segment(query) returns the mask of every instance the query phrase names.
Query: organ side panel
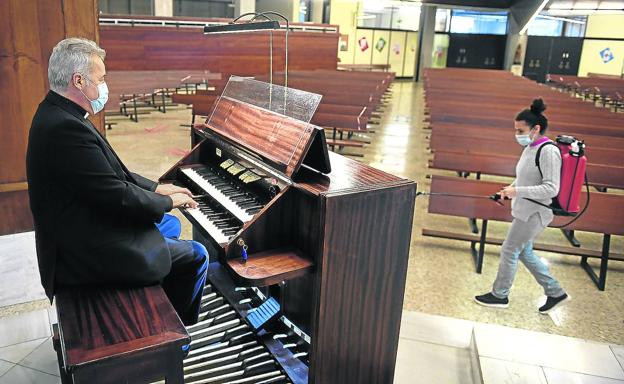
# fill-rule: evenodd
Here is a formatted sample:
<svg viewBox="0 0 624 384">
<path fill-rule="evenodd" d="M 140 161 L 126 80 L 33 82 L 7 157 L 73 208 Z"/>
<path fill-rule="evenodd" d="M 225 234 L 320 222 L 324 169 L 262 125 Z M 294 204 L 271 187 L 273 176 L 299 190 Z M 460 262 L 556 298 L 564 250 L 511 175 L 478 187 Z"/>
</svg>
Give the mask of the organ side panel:
<svg viewBox="0 0 624 384">
<path fill-rule="evenodd" d="M 319 297 L 313 334 L 310 383 L 391 383 L 393 379 L 397 350 L 410 243 L 416 185 L 406 180 L 404 184 L 382 189 L 324 195 L 323 203 L 324 219 L 324 233 L 322 257 L 316 267 L 318 272 L 317 293 Z"/>
</svg>

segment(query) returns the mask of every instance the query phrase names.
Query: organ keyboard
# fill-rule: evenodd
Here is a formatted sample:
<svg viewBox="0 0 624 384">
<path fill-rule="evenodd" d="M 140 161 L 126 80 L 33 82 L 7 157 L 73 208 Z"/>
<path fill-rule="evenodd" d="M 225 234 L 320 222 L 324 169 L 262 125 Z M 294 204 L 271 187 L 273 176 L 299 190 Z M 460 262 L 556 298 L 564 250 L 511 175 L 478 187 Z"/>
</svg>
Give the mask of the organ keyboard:
<svg viewBox="0 0 624 384">
<path fill-rule="evenodd" d="M 327 151 L 323 129 L 223 94 L 216 105 L 210 120 L 194 133 L 200 140 L 191 152 L 161 177 L 161 182 L 174 182 L 190 189 L 196 197 L 199 208 L 180 210 L 193 224 L 194 238 L 207 246 L 211 260 L 198 323 L 187 328 L 192 340 L 184 365 L 185 383 L 392 383 L 397 350 L 416 184 Z"/>
</svg>

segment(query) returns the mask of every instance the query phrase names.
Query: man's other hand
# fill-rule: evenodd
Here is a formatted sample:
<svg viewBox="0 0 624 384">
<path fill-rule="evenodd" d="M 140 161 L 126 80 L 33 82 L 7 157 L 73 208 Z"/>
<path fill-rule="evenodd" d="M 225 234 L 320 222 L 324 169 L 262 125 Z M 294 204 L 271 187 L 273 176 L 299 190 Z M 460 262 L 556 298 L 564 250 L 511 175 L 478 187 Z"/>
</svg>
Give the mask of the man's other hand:
<svg viewBox="0 0 624 384">
<path fill-rule="evenodd" d="M 194 201 L 191 197 L 184 193 L 174 193 L 169 195 L 172 200 L 173 203 L 172 208 L 197 208 L 198 206 L 197 202 Z"/>
<path fill-rule="evenodd" d="M 179 187 L 173 184 L 159 184 L 156 189 L 155 192 L 160 194 L 163 195 L 171 195 L 177 193 L 179 193 L 187 195 L 187 196 L 191 197 L 193 196 L 191 192 L 186 188 Z"/>
</svg>

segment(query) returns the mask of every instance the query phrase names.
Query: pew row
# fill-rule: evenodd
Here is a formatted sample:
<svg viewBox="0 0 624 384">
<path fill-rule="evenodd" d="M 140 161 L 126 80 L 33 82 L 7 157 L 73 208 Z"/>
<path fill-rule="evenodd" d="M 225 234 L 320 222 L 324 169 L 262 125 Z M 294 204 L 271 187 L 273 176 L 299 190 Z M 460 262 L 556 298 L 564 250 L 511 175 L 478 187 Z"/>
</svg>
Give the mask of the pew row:
<svg viewBox="0 0 624 384">
<path fill-rule="evenodd" d="M 624 196 L 602 193 L 590 194 L 590 203 L 585 213 L 574 222 L 566 226 L 567 229 L 601 234 L 603 238 L 601 252 L 583 248 L 568 247 L 536 243 L 533 249 L 569 255 L 581 256 L 580 264 L 600 290 L 605 291 L 608 265 L 609 260 L 624 261 L 624 255 L 610 252 L 611 237 L 624 235 L 624 216 L 620 213 L 624 211 Z M 434 195 L 429 198 L 428 213 L 481 219 L 481 231 L 479 235 L 454 233 L 454 232 L 434 230 L 426 228 L 422 230 L 422 235 L 470 242 L 477 273 L 481 273 L 483 264 L 484 248 L 486 244 L 502 245 L 502 239 L 492 239 L 487 236 L 487 225 L 490 220 L 509 222 L 512 220 L 509 201 L 504 201 L 501 206 L 488 199 L 469 197 L 454 197 Z M 438 192 L 486 196 L 491 195 L 505 186 L 501 183 L 433 175 L 430 192 L 434 193 Z M 600 258 L 600 266 L 598 275 L 588 263 L 588 258 Z M 571 217 L 556 217 L 550 226 L 557 227 L 570 221 Z M 587 199 L 587 194 L 583 192 L 581 206 L 583 207 Z"/>
</svg>

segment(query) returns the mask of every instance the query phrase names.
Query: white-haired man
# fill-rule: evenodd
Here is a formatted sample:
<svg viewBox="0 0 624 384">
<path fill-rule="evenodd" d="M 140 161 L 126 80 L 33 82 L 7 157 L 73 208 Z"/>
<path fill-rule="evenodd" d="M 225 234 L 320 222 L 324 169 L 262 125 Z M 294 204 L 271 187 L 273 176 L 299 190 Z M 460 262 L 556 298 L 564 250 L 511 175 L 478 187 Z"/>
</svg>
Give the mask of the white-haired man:
<svg viewBox="0 0 624 384">
<path fill-rule="evenodd" d="M 97 114 L 103 109 L 108 97 L 104 60 L 106 52 L 93 41 L 79 38 L 69 38 L 57 43 L 49 60 L 48 76 L 51 89 L 35 113 L 30 131 L 26 163 L 31 210 L 34 218 L 38 260 L 42 284 L 50 300 L 59 286 L 108 285 L 145 285 L 160 282 L 184 324 L 196 323 L 207 269 L 207 251 L 200 243 L 179 240 L 180 226 L 176 218 L 165 213 L 179 206 L 197 207 L 188 190 L 172 185 L 160 185 L 128 170 L 105 139 L 87 118 L 90 113 Z"/>
</svg>

